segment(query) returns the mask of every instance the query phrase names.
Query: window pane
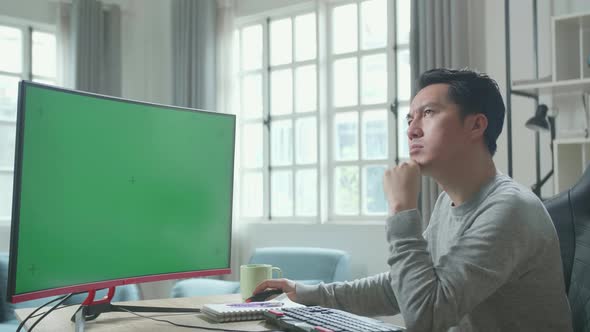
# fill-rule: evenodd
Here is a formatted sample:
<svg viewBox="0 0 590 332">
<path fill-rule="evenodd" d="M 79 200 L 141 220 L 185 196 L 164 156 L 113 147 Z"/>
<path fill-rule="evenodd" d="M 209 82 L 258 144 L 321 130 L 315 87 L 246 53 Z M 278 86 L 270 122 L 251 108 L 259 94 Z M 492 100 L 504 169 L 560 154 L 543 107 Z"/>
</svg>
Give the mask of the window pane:
<svg viewBox="0 0 590 332">
<path fill-rule="evenodd" d="M 355 4 L 341 6 L 333 8 L 333 18 L 332 41 L 333 53 L 338 54 L 348 52 L 356 51 L 358 42 L 357 11 L 357 5 Z"/>
<path fill-rule="evenodd" d="M 296 120 L 296 164 L 312 164 L 317 162 L 317 146 L 318 142 L 317 140 L 316 117 L 307 117 L 305 118 L 300 118 Z"/>
<path fill-rule="evenodd" d="M 263 111 L 262 76 L 261 74 L 252 74 L 244 77 L 242 81 L 242 110 L 244 118 L 261 118 Z"/>
<path fill-rule="evenodd" d="M 56 77 L 56 38 L 54 34 L 37 31 L 32 31 L 32 74 L 35 75 L 49 77 Z"/>
<path fill-rule="evenodd" d="M 409 53 L 409 49 L 398 51 L 397 56 L 397 69 L 398 73 L 397 80 L 397 84 L 398 100 L 403 101 L 409 101 L 411 94 L 411 75 Z"/>
<path fill-rule="evenodd" d="M 232 65 L 232 74 L 237 75 L 240 71 L 240 56 L 241 52 L 240 47 L 240 30 L 236 29 L 234 32 L 233 40 L 233 44 Z"/>
<path fill-rule="evenodd" d="M 262 123 L 254 123 L 252 124 L 247 124 L 243 126 L 242 137 L 242 156 L 243 166 L 247 168 L 261 168 L 263 165 L 263 128 Z"/>
<path fill-rule="evenodd" d="M 306 15 L 297 16 L 295 19 L 295 57 L 296 61 L 302 61 L 316 58 L 316 17 L 314 12 Z"/>
<path fill-rule="evenodd" d="M 349 112 L 345 113 L 339 113 L 334 116 L 334 144 L 335 160 L 339 161 L 352 160 L 358 160 L 358 121 L 357 112 Z"/>
<path fill-rule="evenodd" d="M 410 32 L 411 24 L 410 26 L 411 14 L 411 0 L 397 0 L 396 3 L 397 6 L 396 11 L 396 18 L 397 44 L 409 44 Z"/>
<path fill-rule="evenodd" d="M 296 197 L 296 216 L 317 216 L 317 173 L 315 169 L 307 169 L 305 170 L 298 170 L 296 173 L 296 185 L 295 189 Z"/>
<path fill-rule="evenodd" d="M 15 28 L 4 26 L 0 26 L 0 71 L 19 73 L 22 71 L 22 34 L 21 30 Z"/>
<path fill-rule="evenodd" d="M 387 78 L 387 63 L 385 54 L 375 54 L 377 55 L 366 56 L 362 58 L 361 63 L 361 78 L 362 76 L 361 92 L 362 104 L 368 104 L 383 103 L 387 101 L 387 93 L 388 89 Z"/>
<path fill-rule="evenodd" d="M 296 104 L 296 112 L 304 112 L 315 111 L 317 108 L 317 83 L 316 66 L 313 65 L 298 67 L 295 72 L 296 86 L 295 92 L 296 96 L 295 100 Z"/>
<path fill-rule="evenodd" d="M 363 214 L 385 214 L 387 211 L 387 205 L 383 188 L 383 176 L 387 166 L 378 165 L 376 166 L 368 166 L 363 168 L 363 180 L 364 178 L 363 195 L 364 200 L 363 209 Z"/>
<path fill-rule="evenodd" d="M 336 167 L 334 174 L 334 213 L 337 215 L 358 215 L 359 211 L 359 174 L 358 167 L 354 166 L 349 166 L 345 167 Z"/>
<path fill-rule="evenodd" d="M 271 124 L 271 165 L 276 166 L 292 165 L 292 149 L 293 145 L 292 132 L 292 121 L 290 120 L 272 121 Z"/>
<path fill-rule="evenodd" d="M 292 113 L 293 98 L 292 79 L 292 69 L 285 69 L 271 72 L 271 107 L 270 111 L 271 115 L 275 115 L 288 114 Z"/>
<path fill-rule="evenodd" d="M 285 217 L 293 215 L 293 199 L 292 176 L 292 171 L 275 171 L 271 172 L 271 216 L 275 217 Z"/>
<path fill-rule="evenodd" d="M 398 154 L 400 159 L 409 159 L 409 146 L 407 134 L 408 126 L 406 118 L 409 112 L 409 106 L 399 106 L 398 109 L 397 134 L 398 150 Z"/>
<path fill-rule="evenodd" d="M 262 45 L 262 25 L 255 25 L 242 29 L 242 62 L 243 70 L 247 70 L 258 69 L 262 68 L 262 54 L 263 50 Z"/>
<path fill-rule="evenodd" d="M 243 174 L 242 187 L 241 189 L 242 193 L 242 215 L 246 217 L 262 217 L 263 213 L 263 194 L 262 190 L 263 186 L 263 181 L 262 172 L 249 172 Z"/>
<path fill-rule="evenodd" d="M 16 128 L 16 124 L 6 123 L 0 123 L 0 168 L 8 169 L 12 169 L 14 166 L 15 142 Z"/>
<path fill-rule="evenodd" d="M 10 218 L 12 213 L 12 207 L 13 185 L 12 187 L 13 181 L 13 173 L 7 172 L 2 172 L 0 175 L 0 218 Z"/>
<path fill-rule="evenodd" d="M 387 43 L 387 4 L 386 0 L 369 0 L 371 1 L 366 1 L 361 4 L 361 19 L 362 29 L 361 34 L 362 49 L 370 49 L 382 47 L 385 47 Z"/>
<path fill-rule="evenodd" d="M 338 107 L 356 105 L 358 101 L 358 86 L 357 63 L 357 58 L 346 58 L 334 62 L 333 69 L 334 74 L 333 75 L 333 106 Z"/>
<path fill-rule="evenodd" d="M 363 149 L 363 159 L 371 160 L 378 159 L 386 159 L 388 150 L 387 119 L 387 112 L 384 110 L 380 110 L 376 111 L 367 111 L 362 113 Z"/>
<path fill-rule="evenodd" d="M 288 63 L 292 62 L 292 31 L 291 18 L 274 21 L 270 22 L 270 61 L 271 65 L 276 65 Z"/>
<path fill-rule="evenodd" d="M 8 76 L 0 75 L 0 119 L 16 120 L 17 103 L 18 95 L 18 86 L 19 78 L 17 77 Z"/>
</svg>

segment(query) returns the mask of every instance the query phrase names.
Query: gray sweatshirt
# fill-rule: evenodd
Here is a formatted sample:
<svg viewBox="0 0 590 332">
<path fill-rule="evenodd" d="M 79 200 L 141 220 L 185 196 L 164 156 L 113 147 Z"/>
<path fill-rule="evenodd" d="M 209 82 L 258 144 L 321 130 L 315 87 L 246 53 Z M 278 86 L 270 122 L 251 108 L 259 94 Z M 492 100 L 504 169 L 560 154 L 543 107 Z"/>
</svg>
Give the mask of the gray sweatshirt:
<svg viewBox="0 0 590 332">
<path fill-rule="evenodd" d="M 471 199 L 460 206 L 454 207 L 448 195 L 443 192 L 436 202 L 428 228 L 422 233 L 419 211 L 415 210 L 402 211 L 388 218 L 386 228 L 390 251 L 388 272 L 350 282 L 324 284 L 309 286 L 296 284 L 297 302 L 337 308 L 368 316 L 402 314 L 408 331 L 572 331 L 571 314 L 565 290 L 558 238 L 550 217 L 539 199 L 528 189 L 519 185 L 505 175 L 497 175 Z"/>
</svg>

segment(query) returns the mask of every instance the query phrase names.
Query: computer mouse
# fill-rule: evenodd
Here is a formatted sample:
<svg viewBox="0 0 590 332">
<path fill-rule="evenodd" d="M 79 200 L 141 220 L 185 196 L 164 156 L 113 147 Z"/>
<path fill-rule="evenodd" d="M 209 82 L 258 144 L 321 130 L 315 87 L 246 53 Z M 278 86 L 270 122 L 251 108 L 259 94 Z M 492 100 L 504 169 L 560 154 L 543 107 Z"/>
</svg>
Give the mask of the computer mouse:
<svg viewBox="0 0 590 332">
<path fill-rule="evenodd" d="M 277 295 L 282 293 L 284 292 L 280 289 L 270 289 L 258 293 L 252 296 L 245 300 L 245 302 L 249 303 L 250 302 L 257 302 L 266 301 L 266 299 L 273 295 Z"/>
</svg>

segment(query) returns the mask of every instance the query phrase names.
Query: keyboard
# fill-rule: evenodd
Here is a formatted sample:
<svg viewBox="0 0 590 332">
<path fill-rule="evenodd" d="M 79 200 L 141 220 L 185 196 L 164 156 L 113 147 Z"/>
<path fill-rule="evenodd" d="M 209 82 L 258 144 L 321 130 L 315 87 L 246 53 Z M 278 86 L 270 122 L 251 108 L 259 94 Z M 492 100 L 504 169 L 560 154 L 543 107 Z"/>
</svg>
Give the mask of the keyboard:
<svg viewBox="0 0 590 332">
<path fill-rule="evenodd" d="M 315 306 L 309 307 L 275 309 L 269 310 L 263 313 L 265 320 L 285 331 L 302 332 L 392 332 L 405 331 L 400 327 L 377 320 L 349 313 L 340 310 Z"/>
</svg>

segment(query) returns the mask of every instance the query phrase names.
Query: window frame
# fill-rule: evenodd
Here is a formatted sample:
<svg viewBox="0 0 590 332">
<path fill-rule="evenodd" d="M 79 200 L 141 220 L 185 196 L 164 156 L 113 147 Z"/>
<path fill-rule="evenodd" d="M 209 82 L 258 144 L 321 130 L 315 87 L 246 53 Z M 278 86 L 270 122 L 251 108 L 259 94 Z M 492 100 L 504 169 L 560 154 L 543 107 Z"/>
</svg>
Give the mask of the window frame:
<svg viewBox="0 0 590 332">
<path fill-rule="evenodd" d="M 240 90 L 243 77 L 249 74 L 261 72 L 263 83 L 262 100 L 263 107 L 262 118 L 250 119 L 239 118 L 239 127 L 243 128 L 245 124 L 262 123 L 263 127 L 263 163 L 261 168 L 250 168 L 240 167 L 240 183 L 243 189 L 242 176 L 246 173 L 251 172 L 262 171 L 263 177 L 263 208 L 261 217 L 250 217 L 240 213 L 240 220 L 248 222 L 273 223 L 291 223 L 310 224 L 319 223 L 321 211 L 320 184 L 321 165 L 320 158 L 320 117 L 321 112 L 319 86 L 320 67 L 319 60 L 318 12 L 315 4 L 303 4 L 303 5 L 287 7 L 254 16 L 237 19 L 233 30 L 239 30 L 239 59 L 237 63 L 240 67 L 236 77 Z M 317 88 L 316 111 L 312 112 L 297 113 L 294 108 L 291 114 L 270 115 L 271 97 L 269 84 L 272 71 L 291 69 L 293 83 L 292 87 L 293 101 L 295 100 L 296 84 L 296 68 L 315 64 Z M 291 51 L 292 59 L 290 63 L 270 66 L 270 22 L 291 17 L 291 27 L 292 43 L 295 43 L 295 16 L 310 14 L 314 12 L 316 21 L 316 58 L 312 59 L 297 61 L 295 57 L 295 47 Z M 286 170 L 291 171 L 291 181 L 293 197 L 293 216 L 271 216 L 271 170 Z M 271 121 L 290 120 L 292 124 L 292 135 L 293 159 L 290 165 L 277 165 L 271 166 Z M 296 216 L 296 204 L 295 191 L 297 170 L 316 170 L 316 185 L 317 191 L 316 216 Z M 315 117 L 317 140 L 316 162 L 312 164 L 296 165 L 296 119 Z M 259 24 L 262 26 L 263 50 L 262 68 L 258 69 L 242 71 L 242 56 L 243 44 L 242 29 Z M 243 204 L 240 191 L 240 211 Z M 246 150 L 240 147 L 242 154 Z M 242 107 L 240 92 L 239 102 Z"/>
<path fill-rule="evenodd" d="M 397 1 L 387 1 L 388 20 L 387 25 L 387 44 L 379 49 L 361 50 L 362 35 L 360 4 L 367 0 L 319 0 L 313 2 L 279 8 L 235 19 L 234 31 L 240 31 L 247 26 L 262 24 L 263 52 L 262 72 L 263 82 L 263 111 L 262 122 L 270 120 L 270 45 L 269 22 L 289 17 L 293 18 L 292 25 L 292 37 L 295 33 L 294 16 L 314 12 L 316 16 L 316 59 L 303 61 L 306 64 L 315 63 L 317 80 L 317 101 L 316 125 L 318 145 L 317 150 L 317 164 L 313 164 L 317 172 L 317 217 L 295 217 L 296 206 L 295 189 L 295 171 L 310 167 L 295 165 L 295 150 L 293 150 L 293 163 L 288 166 L 273 166 L 272 169 L 284 169 L 292 171 L 293 217 L 276 217 L 270 216 L 271 185 L 270 180 L 271 169 L 270 164 L 270 127 L 263 125 L 263 164 L 261 169 L 263 176 L 263 217 L 244 217 L 243 212 L 239 214 L 240 221 L 252 223 L 295 224 L 330 224 L 381 225 L 388 214 L 363 215 L 364 196 L 363 191 L 364 178 L 362 173 L 363 167 L 370 165 L 382 165 L 390 167 L 405 159 L 398 156 L 398 122 L 405 119 L 397 119 L 394 113 L 402 107 L 409 106 L 409 101 L 398 101 L 398 71 L 397 64 L 399 52 L 410 48 L 408 44 L 397 44 Z M 365 55 L 385 54 L 386 58 L 388 88 L 385 103 L 361 105 L 361 60 Z M 385 110 L 387 115 L 388 145 L 386 159 L 370 160 L 362 160 L 362 112 L 372 110 Z M 358 215 L 348 216 L 334 214 L 334 183 L 335 165 L 350 165 L 359 167 L 359 198 Z M 358 34 L 357 51 L 339 54 L 332 54 L 332 8 L 352 3 L 357 3 Z M 359 81 L 357 86 L 358 100 L 357 105 L 341 108 L 336 112 L 332 106 L 333 90 L 333 60 L 352 57 L 357 58 L 357 77 Z M 334 116 L 343 111 L 356 111 L 358 121 L 357 132 L 359 160 L 334 162 Z M 292 63 L 273 66 L 273 70 L 291 68 L 293 75 L 293 97 L 295 100 L 295 68 L 305 65 L 295 61 L 295 47 L 292 46 Z M 308 116 L 312 113 L 298 113 L 294 110 L 290 115 L 273 116 L 273 120 L 291 119 L 293 124 L 293 140 L 295 140 L 295 120 L 300 116 Z M 237 82 L 241 83 L 244 72 L 241 72 L 242 50 L 242 34 L 238 32 L 240 46 L 237 75 Z M 240 167 L 240 178 L 245 173 L 244 168 Z M 239 128 L 243 127 L 244 122 L 240 119 Z M 245 150 L 240 146 L 240 150 L 243 154 Z M 246 123 L 255 122 L 247 119 Z M 238 200 L 241 202 L 241 191 Z M 239 101 L 241 109 L 241 95 Z"/>
<path fill-rule="evenodd" d="M 14 28 L 20 30 L 22 34 L 22 68 L 21 72 L 17 73 L 0 71 L 0 75 L 14 77 L 20 80 L 47 79 L 52 79 L 51 77 L 37 76 L 33 76 L 32 67 L 32 40 L 33 32 L 41 32 L 53 34 L 57 39 L 55 26 L 24 20 L 14 18 L 0 15 L 0 26 Z M 13 177 L 13 187 L 14 183 L 15 163 L 11 166 L 0 166 L 0 176 L 7 175 Z M 11 208 L 8 215 L 2 215 L 0 211 L 0 226 L 10 226 L 12 215 L 12 208 Z M 11 119 L 0 117 L 0 125 L 12 126 L 16 131 L 17 121 L 16 117 Z M 55 76 L 53 79 L 58 80 Z M 11 202 L 10 206 L 13 207 Z M 57 53 L 57 44 L 56 51 Z"/>
<path fill-rule="evenodd" d="M 388 16 L 388 33 L 385 47 L 367 50 L 360 49 L 362 41 L 360 4 L 366 0 L 344 0 L 342 1 L 331 1 L 327 9 L 327 48 L 328 86 L 327 97 L 329 121 L 328 126 L 328 195 L 329 215 L 327 223 L 342 223 L 365 224 L 372 221 L 381 224 L 383 219 L 387 217 L 387 211 L 385 214 L 363 215 L 363 208 L 364 198 L 362 193 L 364 184 L 363 167 L 373 165 L 382 165 L 386 162 L 386 167 L 394 166 L 396 161 L 395 148 L 398 144 L 395 117 L 391 112 L 396 102 L 397 90 L 397 69 L 395 65 L 397 61 L 397 55 L 395 47 L 397 30 L 396 25 L 396 1 L 386 0 Z M 387 159 L 371 160 L 362 160 L 362 113 L 366 111 L 386 109 L 388 124 L 388 155 Z M 384 103 L 365 105 L 361 104 L 361 59 L 366 55 L 383 54 L 385 50 L 387 69 L 387 79 L 388 85 L 386 101 Z M 338 54 L 333 54 L 332 48 L 333 44 L 331 31 L 333 22 L 332 12 L 335 7 L 343 6 L 357 3 L 357 47 L 356 51 Z M 336 166 L 357 166 L 359 171 L 359 186 L 358 215 L 339 215 L 335 213 L 335 201 L 334 178 Z M 357 112 L 358 159 L 350 161 L 336 161 L 334 157 L 334 120 L 336 113 Z M 334 61 L 354 57 L 357 61 L 356 65 L 357 81 L 357 104 L 352 106 L 338 107 L 332 106 L 334 88 L 333 75 Z"/>
</svg>

